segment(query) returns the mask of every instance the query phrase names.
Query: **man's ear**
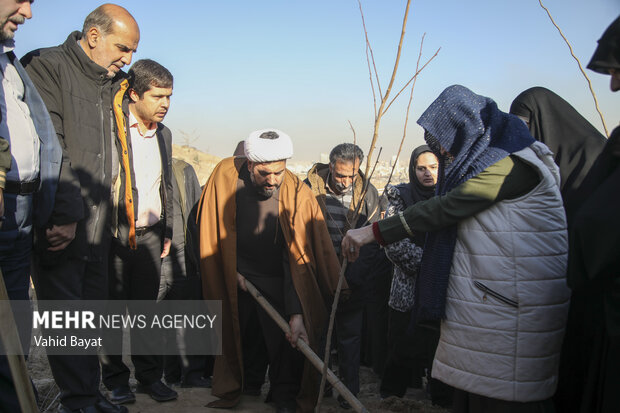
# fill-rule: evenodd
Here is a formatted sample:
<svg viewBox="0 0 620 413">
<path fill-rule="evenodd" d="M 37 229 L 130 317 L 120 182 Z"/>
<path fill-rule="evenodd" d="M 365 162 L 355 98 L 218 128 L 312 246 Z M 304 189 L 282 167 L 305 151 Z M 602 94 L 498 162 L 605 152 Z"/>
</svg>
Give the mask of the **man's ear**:
<svg viewBox="0 0 620 413">
<path fill-rule="evenodd" d="M 252 172 L 253 164 L 253 162 L 249 160 L 247 162 L 247 167 L 250 172 Z"/>
<path fill-rule="evenodd" d="M 139 101 L 140 99 L 139 95 L 138 94 L 135 90 L 136 89 L 130 88 L 129 91 L 129 96 L 131 100 L 135 103 Z"/>
<path fill-rule="evenodd" d="M 86 33 L 86 39 L 88 44 L 91 49 L 94 49 L 97 45 L 101 39 L 102 37 L 101 33 L 97 27 L 93 26 Z"/>
</svg>

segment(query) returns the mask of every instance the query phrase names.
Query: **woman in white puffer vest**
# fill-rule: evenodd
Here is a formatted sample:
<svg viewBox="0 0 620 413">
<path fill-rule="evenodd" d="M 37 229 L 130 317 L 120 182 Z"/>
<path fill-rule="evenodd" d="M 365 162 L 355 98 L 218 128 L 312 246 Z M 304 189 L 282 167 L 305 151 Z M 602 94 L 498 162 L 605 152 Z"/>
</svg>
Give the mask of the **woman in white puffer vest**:
<svg viewBox="0 0 620 413">
<path fill-rule="evenodd" d="M 533 139 L 524 123 L 515 116 L 500 112 L 493 100 L 475 94 L 463 86 L 456 85 L 448 88 L 435 100 L 417 122 L 425 129 L 425 140 L 441 159 L 436 197 L 412 206 L 397 216 L 381 221 L 371 226 L 348 232 L 342 243 L 342 250 L 350 261 L 356 259 L 361 245 L 375 240 L 385 245 L 421 231 L 428 232 L 421 269 L 416 282 L 415 311 L 417 321 L 428 319 L 441 319 L 441 335 L 433 366 L 433 377 L 455 387 L 454 412 L 553 412 L 551 399 L 557 386 L 559 355 L 565 326 L 570 294 L 566 284 L 567 242 L 565 214 L 559 188 L 560 178 L 551 153 L 545 145 Z"/>
</svg>

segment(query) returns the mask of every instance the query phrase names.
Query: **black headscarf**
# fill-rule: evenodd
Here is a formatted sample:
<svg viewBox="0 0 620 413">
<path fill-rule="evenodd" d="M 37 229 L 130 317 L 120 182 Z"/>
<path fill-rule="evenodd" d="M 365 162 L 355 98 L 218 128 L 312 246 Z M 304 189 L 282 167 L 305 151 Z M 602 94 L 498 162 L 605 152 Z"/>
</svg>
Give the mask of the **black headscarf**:
<svg viewBox="0 0 620 413">
<path fill-rule="evenodd" d="M 435 185 L 428 187 L 425 186 L 420 183 L 415 172 L 417 160 L 420 155 L 427 152 L 433 153 L 430 147 L 426 145 L 421 145 L 413 150 L 410 158 L 409 169 L 409 183 L 400 184 L 396 186 L 402 199 L 407 207 L 421 201 L 427 200 L 435 195 Z M 426 233 L 416 232 L 413 239 L 417 246 L 423 246 L 425 242 Z"/>
<path fill-rule="evenodd" d="M 426 152 L 433 153 L 430 147 L 426 145 L 421 145 L 414 149 L 411 155 L 409 165 L 409 183 L 398 185 L 399 191 L 406 205 L 409 206 L 417 202 L 427 200 L 435 195 L 435 185 L 429 187 L 422 185 L 417 178 L 416 172 L 415 172 L 417 160 L 420 155 Z"/>
<path fill-rule="evenodd" d="M 598 45 L 587 67 L 592 70 L 604 74 L 609 74 L 609 69 L 620 69 L 620 16 L 615 21 L 611 23 L 602 36 L 598 41 Z"/>
<path fill-rule="evenodd" d="M 561 191 L 567 212 L 570 216 L 574 202 L 573 193 L 578 189 L 605 145 L 607 139 L 567 102 L 555 93 L 543 87 L 533 87 L 521 93 L 511 104 L 510 113 L 525 118 L 529 123 L 529 130 L 533 137 L 547 145 L 554 154 L 554 159 L 560 170 L 561 180 Z"/>
<path fill-rule="evenodd" d="M 515 116 L 500 111 L 492 99 L 478 95 L 459 84 L 446 88 L 421 116 L 417 123 L 425 129 L 425 140 L 440 160 L 437 187 L 437 195 L 443 195 L 478 174 L 491 165 L 518 151 L 528 147 L 535 142 L 523 122 Z M 416 315 L 418 321 L 441 319 L 445 314 L 445 303 L 450 271 L 457 234 L 457 225 L 452 225 L 441 230 L 429 233 L 426 240 L 421 267 L 416 284 Z M 453 156 L 453 160 L 448 166 L 445 157 L 439 154 L 439 147 L 445 148 Z"/>
</svg>

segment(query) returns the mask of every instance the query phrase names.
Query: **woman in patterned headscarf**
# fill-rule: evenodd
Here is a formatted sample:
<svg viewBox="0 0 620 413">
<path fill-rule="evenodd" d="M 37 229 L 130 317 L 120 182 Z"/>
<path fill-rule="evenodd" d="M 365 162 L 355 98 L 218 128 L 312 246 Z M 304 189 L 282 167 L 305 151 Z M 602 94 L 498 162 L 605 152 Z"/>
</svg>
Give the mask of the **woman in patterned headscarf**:
<svg viewBox="0 0 620 413">
<path fill-rule="evenodd" d="M 385 398 L 391 396 L 403 397 L 408 386 L 414 377 L 414 385 L 420 386 L 425 375 L 425 369 L 430 370 L 439 335 L 439 320 L 419 324 L 413 335 L 406 334 L 414 305 L 414 294 L 415 282 L 420 266 L 426 234 L 421 231 L 410 237 L 386 246 L 384 251 L 393 265 L 393 274 L 389 299 L 388 354 L 380 388 L 381 397 Z M 409 182 L 395 186 L 389 185 L 384 189 L 389 203 L 386 213 L 386 217 L 394 216 L 415 203 L 426 200 L 435 195 L 435 186 L 437 179 L 438 159 L 426 144 L 418 147 L 412 152 L 409 165 Z M 433 378 L 430 390 L 433 403 L 449 407 L 451 403 L 451 389 Z"/>
</svg>

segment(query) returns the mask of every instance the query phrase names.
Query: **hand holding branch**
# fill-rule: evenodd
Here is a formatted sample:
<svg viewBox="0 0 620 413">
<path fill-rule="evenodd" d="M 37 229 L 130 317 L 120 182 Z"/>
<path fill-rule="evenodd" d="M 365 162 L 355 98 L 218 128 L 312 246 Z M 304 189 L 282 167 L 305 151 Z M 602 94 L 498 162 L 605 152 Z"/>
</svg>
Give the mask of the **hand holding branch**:
<svg viewBox="0 0 620 413">
<path fill-rule="evenodd" d="M 357 229 L 352 229 L 347 232 L 341 243 L 341 250 L 343 254 L 349 262 L 353 262 L 359 257 L 360 249 L 362 246 L 371 242 L 375 241 L 372 226 L 368 225 Z"/>
<path fill-rule="evenodd" d="M 300 314 L 293 314 L 290 318 L 289 323 L 290 329 L 290 333 L 286 333 L 286 339 L 290 342 L 292 347 L 296 349 L 298 338 L 309 344 L 309 341 L 303 320 L 303 316 Z"/>
</svg>

